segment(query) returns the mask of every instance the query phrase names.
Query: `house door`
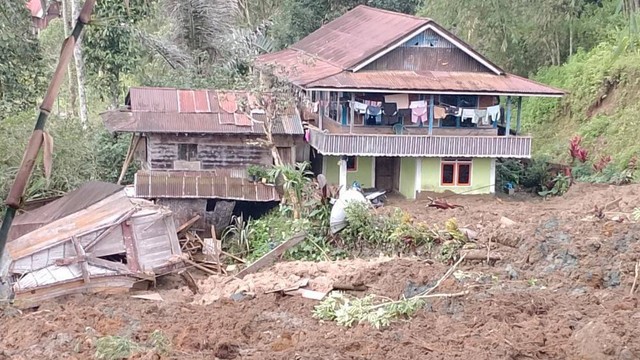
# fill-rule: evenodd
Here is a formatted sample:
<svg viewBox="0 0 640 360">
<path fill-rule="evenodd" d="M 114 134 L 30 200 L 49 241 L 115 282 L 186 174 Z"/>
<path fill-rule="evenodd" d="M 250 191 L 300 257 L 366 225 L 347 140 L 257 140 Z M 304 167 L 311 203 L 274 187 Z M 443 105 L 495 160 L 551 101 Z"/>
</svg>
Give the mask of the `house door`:
<svg viewBox="0 0 640 360">
<path fill-rule="evenodd" d="M 377 190 L 397 191 L 399 188 L 400 158 L 394 157 L 375 157 L 375 186 Z"/>
</svg>

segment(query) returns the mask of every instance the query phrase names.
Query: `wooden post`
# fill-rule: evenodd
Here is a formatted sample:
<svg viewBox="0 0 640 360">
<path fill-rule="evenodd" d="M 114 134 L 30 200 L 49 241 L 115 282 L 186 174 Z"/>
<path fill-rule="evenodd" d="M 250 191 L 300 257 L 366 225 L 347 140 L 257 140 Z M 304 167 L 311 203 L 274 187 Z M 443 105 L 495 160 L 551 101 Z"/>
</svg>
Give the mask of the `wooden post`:
<svg viewBox="0 0 640 360">
<path fill-rule="evenodd" d="M 80 262 L 82 273 L 83 279 L 85 283 L 90 283 L 90 274 L 86 258 L 86 254 L 78 239 L 74 236 L 72 236 L 72 242 L 74 246 L 76 254 Z"/>
<path fill-rule="evenodd" d="M 511 116 L 512 100 L 511 96 L 507 96 L 507 102 L 506 106 L 507 106 L 505 113 L 506 113 L 505 138 L 510 136 Z"/>
<path fill-rule="evenodd" d="M 19 170 L 11 187 L 5 203 L 7 207 L 0 231 L 0 258 L 1 260 L 8 236 L 10 228 L 17 211 L 20 206 L 21 199 L 28 184 L 32 171 L 34 167 L 37 155 L 43 142 L 43 134 L 46 122 L 55 101 L 57 97 L 73 54 L 74 48 L 80 36 L 85 25 L 89 23 L 96 0 L 86 0 L 81 10 L 75 25 L 70 36 L 64 40 L 56 69 L 53 74 L 51 81 L 42 101 L 34 130 L 26 149 Z"/>
<path fill-rule="evenodd" d="M 324 107 L 325 100 L 324 95 L 324 91 L 318 91 L 319 97 L 318 95 L 319 100 L 318 113 L 318 128 L 323 131 L 323 127 Z"/>
<path fill-rule="evenodd" d="M 429 118 L 428 135 L 432 135 L 433 130 L 434 114 L 434 105 L 435 107 L 434 95 L 432 94 L 429 99 Z"/>
<path fill-rule="evenodd" d="M 518 135 L 520 134 L 521 126 L 521 121 L 522 103 L 522 96 L 518 97 L 517 110 L 517 120 L 516 131 L 516 135 Z"/>
<path fill-rule="evenodd" d="M 117 185 L 120 185 L 126 174 L 126 172 L 133 158 L 134 153 L 136 149 L 141 138 L 139 135 L 134 134 L 131 139 L 127 153 L 117 183 Z"/>
<path fill-rule="evenodd" d="M 355 93 L 352 92 L 351 94 L 350 113 L 350 129 L 349 133 L 352 133 L 353 131 L 354 124 L 355 118 L 355 110 L 354 106 L 355 98 Z"/>
<path fill-rule="evenodd" d="M 337 92 L 336 105 L 336 110 L 337 114 L 336 115 L 337 122 L 341 125 L 345 125 L 346 124 L 342 122 L 347 119 L 343 119 L 342 116 L 342 103 L 341 105 L 342 92 Z"/>
</svg>

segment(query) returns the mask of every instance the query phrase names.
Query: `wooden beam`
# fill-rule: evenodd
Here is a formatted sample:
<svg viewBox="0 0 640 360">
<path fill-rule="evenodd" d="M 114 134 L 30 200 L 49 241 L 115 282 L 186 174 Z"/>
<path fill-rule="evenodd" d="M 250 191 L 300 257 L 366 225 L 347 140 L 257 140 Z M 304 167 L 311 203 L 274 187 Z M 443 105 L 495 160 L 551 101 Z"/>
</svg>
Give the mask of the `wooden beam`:
<svg viewBox="0 0 640 360">
<path fill-rule="evenodd" d="M 131 273 L 127 266 L 121 263 L 118 263 L 106 260 L 91 256 L 87 256 L 86 259 L 87 262 L 93 265 L 116 271 L 120 274 L 126 275 Z"/>
<path fill-rule="evenodd" d="M 122 222 L 125 221 L 130 218 L 130 216 L 137 210 L 135 209 L 131 209 L 117 220 L 114 224 L 107 228 L 104 232 L 99 235 L 93 240 L 88 243 L 88 244 L 84 247 L 86 251 L 90 249 L 112 232 L 115 228 L 119 227 Z"/>
<path fill-rule="evenodd" d="M 138 136 L 134 134 L 131 139 L 124 162 L 123 163 L 119 177 L 117 181 L 117 185 L 120 185 L 124 177 L 132 159 L 134 151 L 137 146 L 137 139 L 139 140 Z"/>
<path fill-rule="evenodd" d="M 286 251 L 294 247 L 304 240 L 307 236 L 306 232 L 300 232 L 293 236 L 259 259 L 237 274 L 236 277 L 241 279 L 245 276 L 249 274 L 254 273 L 258 271 L 264 267 L 269 265 L 279 257 L 283 255 Z"/>
<path fill-rule="evenodd" d="M 429 118 L 428 131 L 428 135 L 432 135 L 433 130 L 434 114 L 434 108 L 435 104 L 434 95 L 432 94 L 429 99 Z"/>
<path fill-rule="evenodd" d="M 196 216 L 186 222 L 177 228 L 176 233 L 179 233 L 186 230 L 190 227 L 202 217 L 200 215 L 196 215 Z"/>
<path fill-rule="evenodd" d="M 83 279 L 85 283 L 89 283 L 90 281 L 90 275 L 87 262 L 86 261 L 86 255 L 85 251 L 78 240 L 74 235 L 72 238 L 72 242 L 74 246 L 77 255 L 80 260 L 81 258 L 80 264 L 82 271 Z"/>
<path fill-rule="evenodd" d="M 512 100 L 511 96 L 507 96 L 507 102 L 506 107 L 507 105 L 506 112 L 506 118 L 505 133 L 505 137 L 509 137 L 510 136 L 510 132 L 511 120 Z"/>
</svg>

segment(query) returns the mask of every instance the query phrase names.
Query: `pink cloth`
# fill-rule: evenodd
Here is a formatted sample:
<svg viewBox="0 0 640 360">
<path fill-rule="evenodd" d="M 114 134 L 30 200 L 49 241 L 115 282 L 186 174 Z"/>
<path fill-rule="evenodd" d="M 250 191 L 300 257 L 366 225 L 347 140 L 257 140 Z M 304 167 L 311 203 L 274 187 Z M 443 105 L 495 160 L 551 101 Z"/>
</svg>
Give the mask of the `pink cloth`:
<svg viewBox="0 0 640 360">
<path fill-rule="evenodd" d="M 418 123 L 427 113 L 428 108 L 429 107 L 426 106 L 422 107 L 416 107 L 412 109 L 412 123 Z"/>
<path fill-rule="evenodd" d="M 305 130 L 305 141 L 308 142 L 310 141 L 310 132 L 309 130 Z"/>
</svg>

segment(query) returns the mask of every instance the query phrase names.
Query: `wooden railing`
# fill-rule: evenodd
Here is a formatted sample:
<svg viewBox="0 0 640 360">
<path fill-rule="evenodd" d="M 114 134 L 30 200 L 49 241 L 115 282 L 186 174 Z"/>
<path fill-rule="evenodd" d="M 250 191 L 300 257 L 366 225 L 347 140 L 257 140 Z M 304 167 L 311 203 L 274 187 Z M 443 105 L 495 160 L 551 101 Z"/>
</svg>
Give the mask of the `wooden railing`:
<svg viewBox="0 0 640 360">
<path fill-rule="evenodd" d="M 310 127 L 310 145 L 324 155 L 373 156 L 401 156 L 420 157 L 424 156 L 457 157 L 530 158 L 532 138 L 528 136 L 461 136 L 421 135 L 380 135 L 358 134 L 336 134 L 324 132 L 314 127 Z"/>
</svg>

